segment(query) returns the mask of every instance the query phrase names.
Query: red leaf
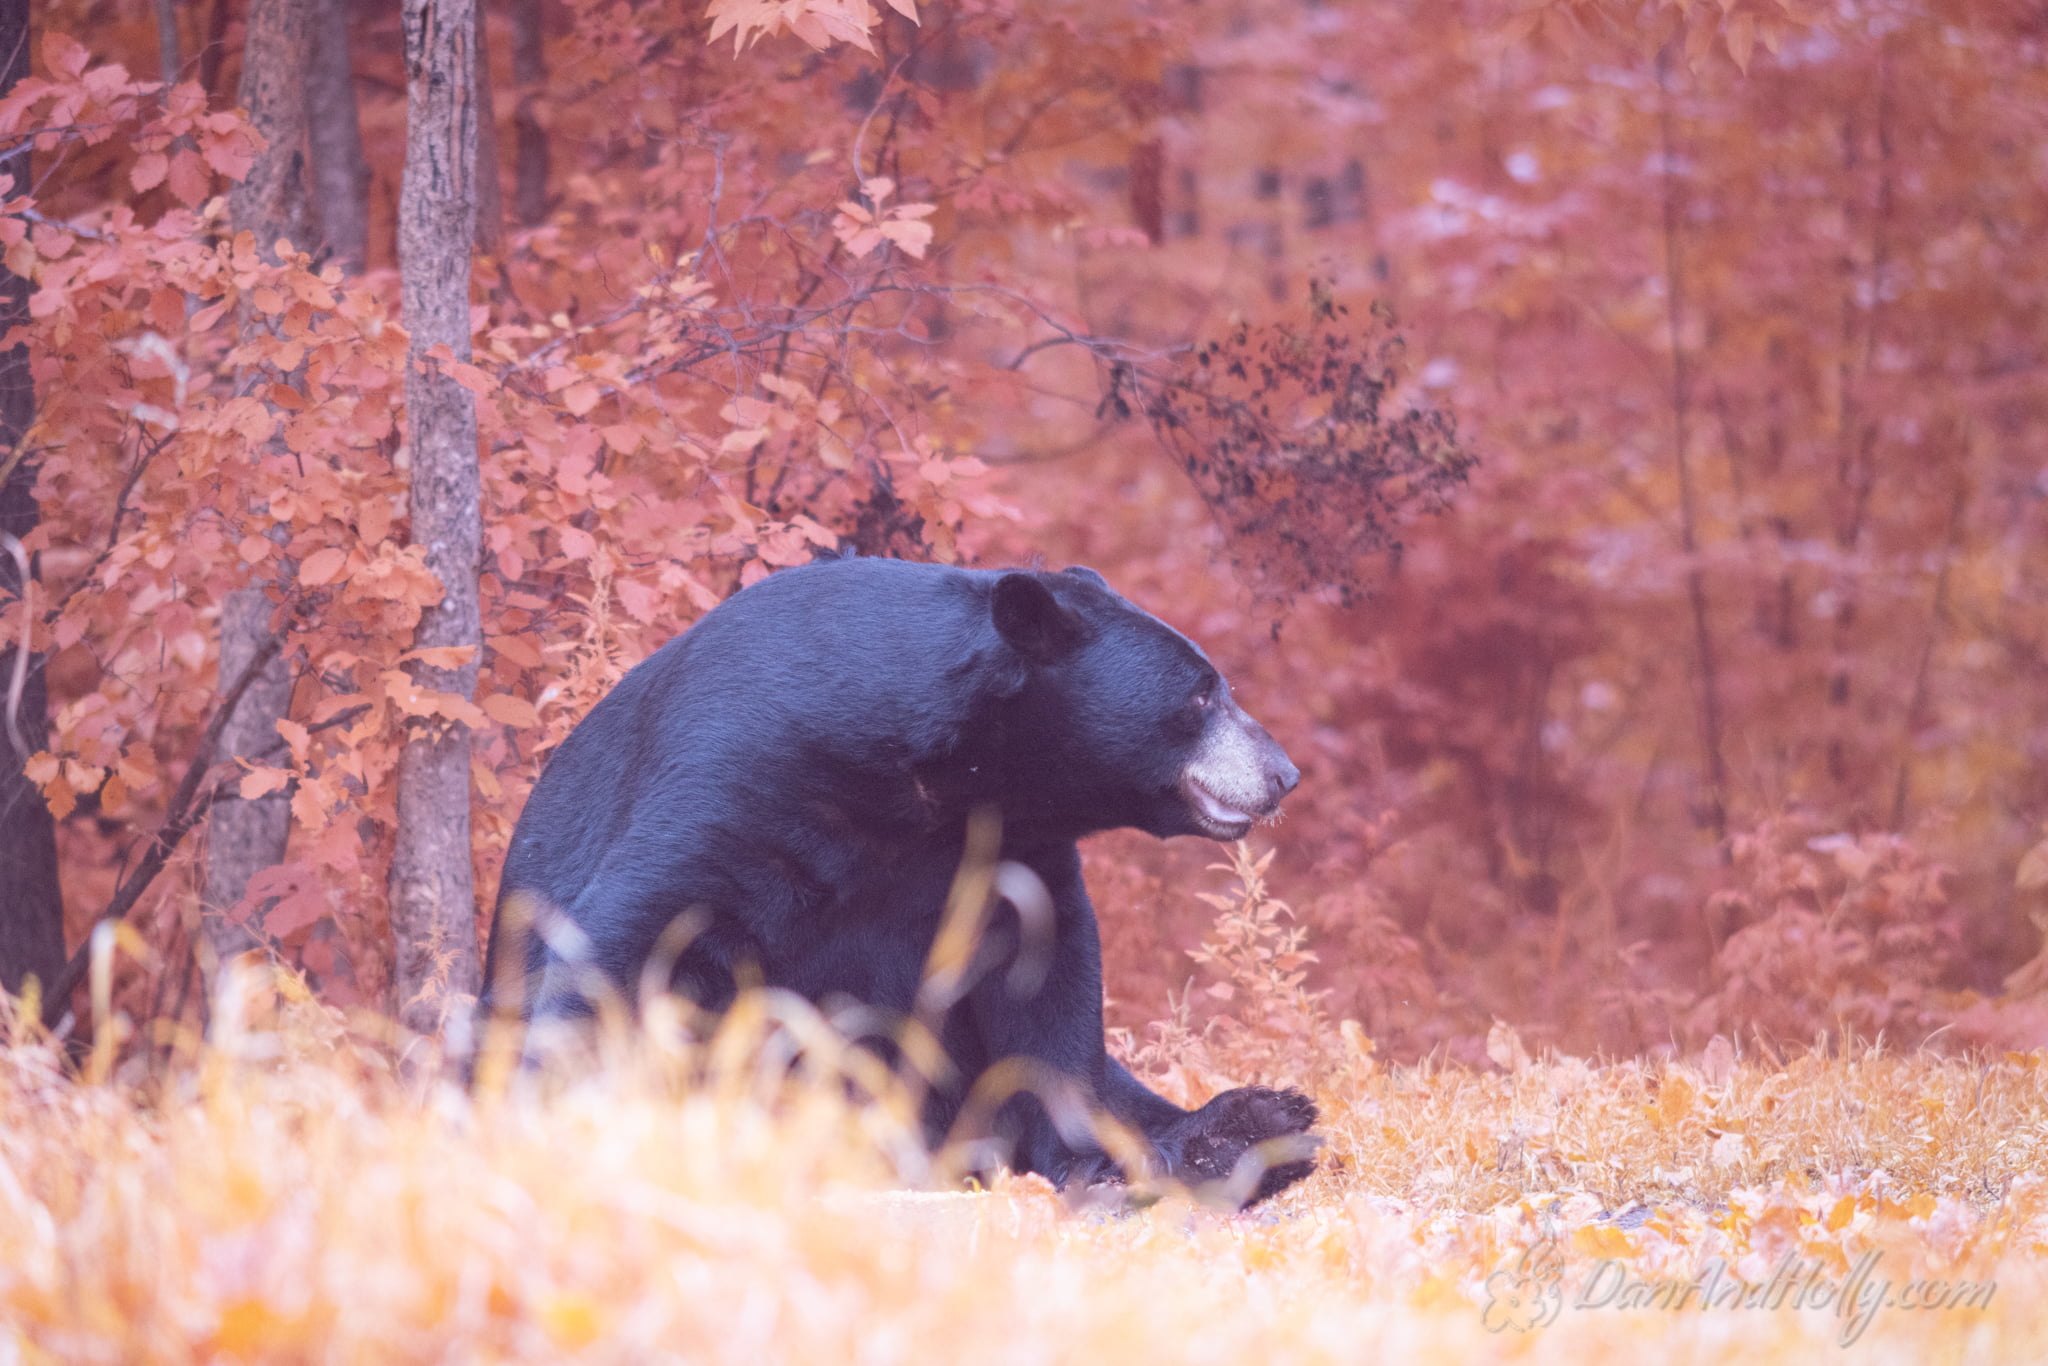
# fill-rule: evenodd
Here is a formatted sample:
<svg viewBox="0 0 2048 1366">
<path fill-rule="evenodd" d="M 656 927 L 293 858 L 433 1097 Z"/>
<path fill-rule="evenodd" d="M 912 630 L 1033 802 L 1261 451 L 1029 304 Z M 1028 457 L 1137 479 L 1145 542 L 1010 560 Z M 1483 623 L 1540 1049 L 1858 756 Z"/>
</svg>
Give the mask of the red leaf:
<svg viewBox="0 0 2048 1366">
<path fill-rule="evenodd" d="M 91 58 L 88 49 L 65 33 L 54 31 L 46 31 L 41 45 L 44 62 L 53 74 L 74 79 L 82 75 Z"/>
<path fill-rule="evenodd" d="M 130 183 L 138 193 L 147 191 L 164 182 L 169 170 L 169 159 L 165 154 L 153 152 L 140 155 L 130 171 Z"/>
<path fill-rule="evenodd" d="M 211 184 L 211 177 L 201 157 L 190 148 L 180 150 L 171 161 L 168 178 L 170 191 L 185 205 L 196 207 L 207 199 Z"/>
</svg>

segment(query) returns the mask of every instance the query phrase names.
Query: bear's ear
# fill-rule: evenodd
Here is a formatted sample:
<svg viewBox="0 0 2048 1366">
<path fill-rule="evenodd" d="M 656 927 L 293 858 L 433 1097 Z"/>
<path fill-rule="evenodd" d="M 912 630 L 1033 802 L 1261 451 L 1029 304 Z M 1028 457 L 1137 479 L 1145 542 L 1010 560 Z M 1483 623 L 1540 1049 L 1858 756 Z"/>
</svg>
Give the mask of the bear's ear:
<svg viewBox="0 0 2048 1366">
<path fill-rule="evenodd" d="M 1065 575 L 1087 582 L 1104 589 L 1109 589 L 1106 579 L 1098 572 L 1088 567 L 1079 565 L 1070 567 L 1063 571 Z"/>
<path fill-rule="evenodd" d="M 1003 639 L 1025 657 L 1038 662 L 1051 662 L 1064 656 L 1079 644 L 1084 633 L 1080 622 L 1054 596 L 1035 574 L 1020 572 L 1003 574 L 994 584 L 991 605 L 992 620 Z"/>
</svg>

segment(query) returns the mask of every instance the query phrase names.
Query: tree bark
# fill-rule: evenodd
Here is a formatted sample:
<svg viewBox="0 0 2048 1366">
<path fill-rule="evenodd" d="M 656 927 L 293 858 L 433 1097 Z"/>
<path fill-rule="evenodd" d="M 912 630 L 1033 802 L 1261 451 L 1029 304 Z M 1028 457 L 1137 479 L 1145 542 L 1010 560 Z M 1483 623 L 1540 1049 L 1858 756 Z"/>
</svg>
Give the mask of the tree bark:
<svg viewBox="0 0 2048 1366">
<path fill-rule="evenodd" d="M 267 145 L 256 157 L 247 176 L 229 190 L 229 210 L 235 230 L 251 230 L 264 257 L 273 260 L 272 245 L 281 236 L 301 245 L 309 240 L 306 230 L 306 83 L 314 0 L 251 0 L 238 99 Z"/>
<path fill-rule="evenodd" d="M 481 535 L 476 413 L 472 395 L 426 355 L 441 344 L 464 362 L 471 358 L 470 265 L 476 210 L 475 0 L 403 0 L 408 96 L 408 136 L 398 224 L 403 316 L 409 335 L 406 399 L 410 472 L 411 536 L 445 589 L 443 600 L 423 611 L 414 642 L 419 647 L 469 647 L 467 660 L 452 670 L 417 661 L 407 666 L 421 688 L 473 698 L 481 643 L 478 583 Z M 401 1022 L 424 1033 L 439 1030 L 453 995 L 476 992 L 480 979 L 470 833 L 470 734 L 466 725 L 437 718 L 414 718 L 397 767 L 397 832 L 389 885 L 396 954 L 396 1005 Z"/>
<path fill-rule="evenodd" d="M 502 230 L 502 209 L 493 97 L 488 53 L 486 11 L 482 0 L 475 0 L 474 66 L 476 118 L 476 208 L 474 240 L 479 252 L 496 253 Z"/>
<path fill-rule="evenodd" d="M 159 39 L 161 79 L 167 83 L 173 83 L 180 79 L 181 59 L 181 44 L 175 4 L 175 0 L 155 0 L 155 12 Z"/>
<path fill-rule="evenodd" d="M 285 860 L 290 828 L 289 799 L 281 793 L 250 800 L 241 798 L 232 785 L 212 805 L 207 823 L 202 924 L 217 961 L 258 946 L 262 942 L 252 928 L 269 906 L 258 907 L 240 924 L 228 915 L 240 903 L 252 876 Z M 222 733 L 219 758 L 245 757 L 253 763 L 276 763 L 275 754 L 257 758 L 280 743 L 276 722 L 286 715 L 292 690 L 291 670 L 282 655 L 272 658 L 245 691 Z M 218 687 L 224 691 L 240 676 L 268 636 L 272 605 L 265 590 L 259 586 L 233 591 L 223 602 L 220 621 Z"/>
<path fill-rule="evenodd" d="M 211 95 L 218 94 L 221 77 L 221 68 L 226 46 L 225 40 L 233 0 L 213 0 L 208 11 L 206 33 L 199 51 L 199 84 Z"/>
<path fill-rule="evenodd" d="M 17 994 L 32 975 L 48 990 L 64 966 L 63 917 L 53 819 L 37 788 L 22 771 L 28 758 L 44 747 L 47 728 L 45 685 L 41 656 L 31 654 L 25 662 L 23 686 L 12 726 L 0 725 L 0 985 Z M 27 345 L 18 344 L 0 353 L 0 503 L 0 529 L 19 539 L 38 523 L 34 462 L 27 458 L 24 441 L 36 408 Z M 29 70 L 29 0 L 0 0 L 0 96 L 12 91 Z M 29 282 L 0 266 L 0 331 L 28 321 Z M 27 144 L 0 165 L 0 199 L 27 194 L 32 184 Z M 0 555 L 0 599 L 20 600 L 27 588 L 13 554 Z M 17 666 L 18 642 L 0 650 L 0 710 Z"/>
<path fill-rule="evenodd" d="M 518 100 L 513 117 L 515 151 L 513 211 L 521 225 L 534 226 L 546 216 L 550 149 L 538 113 L 546 76 L 543 42 L 542 0 L 510 0 L 508 8 L 512 34 L 512 74 Z"/>
<path fill-rule="evenodd" d="M 246 176 L 229 194 L 230 218 L 236 231 L 250 231 L 263 258 L 275 262 L 274 244 L 282 237 L 296 245 L 307 241 L 306 82 L 314 0 L 254 0 L 250 13 L 239 98 L 266 144 Z M 284 861 L 290 828 L 288 796 L 280 793 L 246 801 L 232 790 L 213 806 L 208 822 L 202 899 L 205 936 L 218 959 L 244 951 L 261 942 L 247 924 L 229 920 L 254 874 Z M 256 758 L 278 741 L 277 722 L 286 713 L 292 688 L 289 664 L 281 657 L 272 660 L 239 700 L 223 733 L 220 758 Z M 255 654 L 268 633 L 271 605 L 260 579 L 223 600 L 219 631 L 219 687 L 226 688 Z M 243 311 L 242 334 L 267 325 L 252 311 Z M 258 908 L 246 921 L 259 924 L 263 908 Z"/>
<path fill-rule="evenodd" d="M 363 150 L 350 44 L 350 0 L 313 0 L 313 38 L 305 83 L 313 210 L 325 249 L 347 274 L 360 273 L 366 260 L 368 232 L 367 196 L 370 176 Z"/>
</svg>

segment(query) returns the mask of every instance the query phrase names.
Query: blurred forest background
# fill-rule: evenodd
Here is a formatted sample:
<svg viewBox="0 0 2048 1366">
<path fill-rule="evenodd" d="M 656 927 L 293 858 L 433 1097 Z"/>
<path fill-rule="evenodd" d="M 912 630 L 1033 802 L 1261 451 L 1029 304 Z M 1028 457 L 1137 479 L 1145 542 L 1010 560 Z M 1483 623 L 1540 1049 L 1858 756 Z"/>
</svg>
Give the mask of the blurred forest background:
<svg viewBox="0 0 2048 1366">
<path fill-rule="evenodd" d="M 463 987 L 465 945 L 435 945 L 440 979 L 403 972 L 386 888 L 398 824 L 393 778 L 409 717 L 472 730 L 476 905 L 487 916 L 506 837 L 549 749 L 622 672 L 735 587 L 828 547 L 981 563 L 1082 562 L 1203 643 L 1306 774 L 1283 825 L 1258 833 L 1272 896 L 1213 906 L 1215 847 L 1114 834 L 1088 850 L 1117 1024 L 1356 1020 L 1384 1054 L 1482 1058 L 1493 1020 L 1571 1053 L 1698 1047 L 1718 1032 L 1770 1055 L 1825 1034 L 2024 1049 L 2048 1041 L 2048 315 L 2048 12 L 2028 3 L 1235 0 L 952 0 L 873 11 L 861 0 L 720 1 L 660 0 L 493 0 L 481 7 L 471 356 L 442 360 L 474 402 L 482 449 L 481 655 L 474 697 L 409 675 L 421 613 L 442 591 L 407 532 L 398 231 L 407 95 L 399 5 L 362 0 L 55 0 L 35 7 L 0 115 L 16 181 L 0 230 L 34 389 L 9 388 L 6 524 L 37 557 L 34 593 L 7 601 L 5 638 L 30 631 L 5 837 L 10 984 L 62 960 L 111 906 L 131 925 L 114 991 L 132 1018 L 197 1017 L 211 964 L 251 945 L 298 966 L 328 1001 L 395 1008 Z M 217 694 L 246 672 L 271 711 L 212 753 Z M 1284 971 L 1256 1002 L 1212 971 L 1251 945 Z"/>
</svg>

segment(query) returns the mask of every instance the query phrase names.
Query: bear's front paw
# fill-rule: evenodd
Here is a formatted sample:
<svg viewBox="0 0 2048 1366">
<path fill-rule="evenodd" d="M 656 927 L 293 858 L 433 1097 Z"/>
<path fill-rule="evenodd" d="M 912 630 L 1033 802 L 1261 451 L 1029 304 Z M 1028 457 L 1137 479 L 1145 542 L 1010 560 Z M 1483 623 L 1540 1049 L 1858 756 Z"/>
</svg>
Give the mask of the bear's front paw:
<svg viewBox="0 0 2048 1366">
<path fill-rule="evenodd" d="M 1231 1192 L 1245 1207 L 1260 1202 L 1311 1173 L 1314 1167 L 1314 1151 L 1322 1141 L 1306 1133 L 1319 1116 L 1315 1102 L 1297 1091 L 1244 1086 L 1218 1095 L 1157 1139 L 1170 1174 L 1192 1184 L 1239 1181 L 1249 1183 L 1247 1190 Z"/>
<path fill-rule="evenodd" d="M 1054 1183 L 1062 1189 L 1075 1188 L 1123 1187 L 1128 1181 L 1121 1167 L 1105 1153 L 1079 1153 L 1053 1173 Z"/>
</svg>

